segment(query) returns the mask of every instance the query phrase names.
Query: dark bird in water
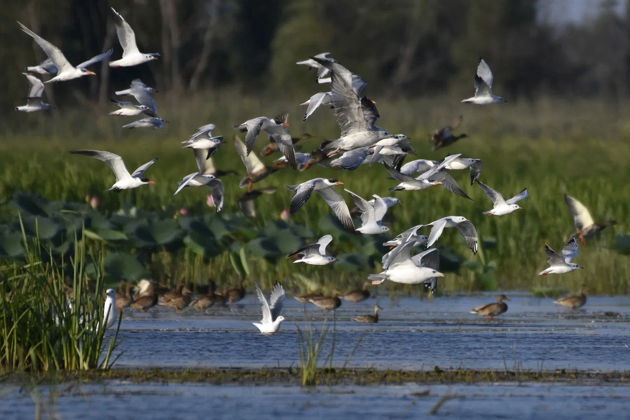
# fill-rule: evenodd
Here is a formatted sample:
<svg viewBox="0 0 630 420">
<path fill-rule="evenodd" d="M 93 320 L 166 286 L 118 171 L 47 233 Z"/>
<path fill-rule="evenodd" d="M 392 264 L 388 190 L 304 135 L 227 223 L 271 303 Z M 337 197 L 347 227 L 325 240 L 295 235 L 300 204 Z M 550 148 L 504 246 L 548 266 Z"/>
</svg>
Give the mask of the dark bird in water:
<svg viewBox="0 0 630 420">
<path fill-rule="evenodd" d="M 579 308 L 585 305 L 586 301 L 587 301 L 587 297 L 585 293 L 585 286 L 581 286 L 579 294 L 575 295 L 571 295 L 560 298 L 554 301 L 554 303 L 559 305 L 564 306 L 572 310 Z"/>
<path fill-rule="evenodd" d="M 471 313 L 480 315 L 488 317 L 490 319 L 494 318 L 494 317 L 506 312 L 508 309 L 508 305 L 503 300 L 510 300 L 506 295 L 502 294 L 498 297 L 498 301 L 493 303 L 488 304 L 472 309 Z"/>
<path fill-rule="evenodd" d="M 377 323 L 379 320 L 379 313 L 382 308 L 378 305 L 378 304 L 374 306 L 374 312 L 373 314 L 365 315 L 360 315 L 356 317 L 353 318 L 354 321 L 361 323 Z"/>
</svg>

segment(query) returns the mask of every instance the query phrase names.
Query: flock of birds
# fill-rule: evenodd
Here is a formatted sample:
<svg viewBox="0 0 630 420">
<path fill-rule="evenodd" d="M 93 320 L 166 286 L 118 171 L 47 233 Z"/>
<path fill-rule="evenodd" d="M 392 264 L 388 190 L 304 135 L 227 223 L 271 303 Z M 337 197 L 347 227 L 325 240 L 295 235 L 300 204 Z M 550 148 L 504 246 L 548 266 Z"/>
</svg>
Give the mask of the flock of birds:
<svg viewBox="0 0 630 420">
<path fill-rule="evenodd" d="M 351 171 L 364 164 L 382 164 L 396 184 L 390 191 L 417 191 L 438 185 L 463 198 L 470 199 L 449 171 L 469 170 L 471 185 L 477 184 L 492 202 L 492 208 L 483 213 L 489 216 L 506 216 L 522 208 L 517 204 L 529 196 L 526 188 L 507 200 L 502 193 L 481 182 L 482 160 L 453 153 L 440 161 L 419 159 L 404 163 L 405 158 L 415 150 L 405 134 L 396 134 L 375 124 L 380 116 L 374 101 L 363 94 L 367 83 L 326 52 L 296 63 L 315 69 L 318 84 L 331 84 L 328 91 L 315 93 L 305 103 L 305 121 L 323 105 L 333 110 L 340 130 L 339 138 L 323 143 L 311 153 L 297 153 L 293 145 L 302 139 L 290 135 L 287 114 L 271 118 L 266 116 L 254 117 L 234 127 L 245 134 L 245 142 L 235 135 L 234 145 L 248 173 L 239 185 L 247 191 L 238 201 L 247 215 L 255 215 L 254 199 L 275 190 L 254 190 L 253 185 L 282 168 L 304 171 L 315 165 Z M 391 249 L 382 258 L 382 272 L 368 275 L 373 286 L 388 281 L 405 284 L 423 284 L 432 291 L 436 291 L 438 278 L 445 276 L 439 270 L 439 250 L 433 247 L 446 229 L 455 227 L 473 254 L 478 252 L 479 236 L 473 223 L 463 216 L 447 215 L 429 223 L 413 226 L 383 244 Z M 290 215 L 298 212 L 315 193 L 325 201 L 341 224 L 347 229 L 370 235 L 388 232 L 384 219 L 389 209 L 400 203 L 397 198 L 376 195 L 365 198 L 345 188 L 360 214 L 360 226 L 356 227 L 349 207 L 344 197 L 336 188 L 344 183 L 334 178 L 315 178 L 288 187 L 294 194 L 289 207 Z M 87 67 L 112 57 L 111 49 L 76 66 L 70 64 L 60 49 L 18 22 L 20 28 L 40 46 L 49 59 L 37 66 L 28 67 L 25 74 L 31 85 L 27 104 L 16 108 L 24 112 L 43 111 L 51 107 L 42 100 L 45 84 L 66 81 L 93 74 Z M 224 184 L 211 159 L 225 142 L 223 137 L 212 135 L 217 126 L 211 123 L 199 128 L 182 146 L 193 150 L 197 170 L 183 177 L 174 193 L 178 194 L 185 187 L 208 187 L 211 192 L 210 201 L 219 213 L 224 205 Z M 609 223 L 596 223 L 585 206 L 572 196 L 564 195 L 577 231 L 559 253 L 545 244 L 548 266 L 540 275 L 569 273 L 581 267 L 573 261 L 578 253 L 578 243 L 604 229 Z M 148 116 L 123 126 L 127 128 L 161 128 L 166 121 L 158 116 L 152 88 L 135 78 L 128 89 L 114 92 L 119 96 L 133 96 L 138 103 L 115 101 L 119 108 L 110 114 L 118 116 Z M 125 190 L 155 183 L 144 175 L 159 159 L 152 159 L 130 174 L 121 156 L 108 151 L 94 150 L 74 150 L 70 153 L 92 157 L 108 164 L 117 179 L 109 190 Z M 123 50 L 122 58 L 109 62 L 109 67 L 122 68 L 146 63 L 158 59 L 159 53 L 141 53 L 137 46 L 134 31 L 121 15 L 112 8 L 118 39 Z M 284 319 L 281 314 L 284 290 L 280 284 L 273 288 L 268 301 L 258 286 L 257 294 L 262 306 L 262 321 L 254 324 L 264 335 L 276 332 Z M 504 103 L 505 99 L 492 93 L 493 73 L 483 58 L 478 64 L 474 78 L 474 95 L 461 102 L 481 105 Z M 325 251 L 334 238 L 329 234 L 288 256 L 296 263 L 327 266 L 336 260 Z M 461 116 L 452 125 L 436 131 L 432 138 L 434 150 L 449 146 L 467 135 L 454 135 L 462 120 Z M 253 151 L 260 133 L 265 133 L 271 141 L 263 150 L 264 156 L 279 151 L 283 155 L 270 166 L 265 165 Z M 474 309 L 473 313 L 491 317 L 507 311 L 506 296 L 501 295 L 498 302 Z M 151 283 L 142 287 L 133 304 L 140 310 L 147 310 L 143 298 L 154 304 L 158 296 Z M 341 304 L 339 298 L 314 295 L 304 299 L 324 308 L 333 310 Z M 110 288 L 107 292 L 106 317 L 109 323 L 113 322 L 116 293 Z M 377 322 L 380 308 L 377 304 L 374 314 L 359 318 L 359 322 Z M 54 77 L 44 82 L 30 73 L 49 74 Z M 425 249 L 416 254 L 418 247 Z"/>
</svg>

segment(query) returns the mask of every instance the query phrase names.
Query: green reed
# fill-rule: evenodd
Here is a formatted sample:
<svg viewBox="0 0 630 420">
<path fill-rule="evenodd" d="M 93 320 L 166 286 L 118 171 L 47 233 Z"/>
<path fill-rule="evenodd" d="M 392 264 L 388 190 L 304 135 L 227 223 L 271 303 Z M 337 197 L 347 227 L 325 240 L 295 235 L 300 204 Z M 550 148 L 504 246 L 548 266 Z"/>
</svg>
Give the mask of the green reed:
<svg viewBox="0 0 630 420">
<path fill-rule="evenodd" d="M 118 327 L 111 334 L 106 332 L 103 322 L 104 289 L 102 271 L 104 256 L 88 253 L 85 238 L 75 238 L 73 252 L 58 259 L 52 258 L 37 239 L 29 242 L 24 234 L 24 246 L 27 251 L 25 261 L 6 263 L 0 271 L 0 369 L 4 371 L 23 371 L 38 372 L 62 370 L 83 370 L 97 368 L 109 368 L 113 362 L 112 355 L 117 343 Z M 94 278 L 88 277 L 88 270 Z"/>
</svg>

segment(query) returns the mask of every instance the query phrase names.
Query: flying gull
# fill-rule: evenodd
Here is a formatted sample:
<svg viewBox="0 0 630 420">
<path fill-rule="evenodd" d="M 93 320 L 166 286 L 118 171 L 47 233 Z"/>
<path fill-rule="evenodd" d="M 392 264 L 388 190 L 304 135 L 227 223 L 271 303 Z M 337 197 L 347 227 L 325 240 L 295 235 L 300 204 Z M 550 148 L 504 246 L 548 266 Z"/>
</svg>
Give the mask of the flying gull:
<svg viewBox="0 0 630 420">
<path fill-rule="evenodd" d="M 109 190 L 123 190 L 136 188 L 148 184 L 155 184 L 155 182 L 144 177 L 145 172 L 158 161 L 157 157 L 137 168 L 134 172 L 130 174 L 127 169 L 122 158 L 118 155 L 107 151 L 93 150 L 73 150 L 69 153 L 88 156 L 105 162 L 112 170 L 116 178 L 116 181 Z"/>
<path fill-rule="evenodd" d="M 491 70 L 487 63 L 482 59 L 480 60 L 474 80 L 474 85 L 475 91 L 474 96 L 463 100 L 460 102 L 467 103 L 471 103 L 479 105 L 485 105 L 489 104 L 507 102 L 504 98 L 495 95 L 491 92 L 493 81 L 493 75 Z"/>
<path fill-rule="evenodd" d="M 555 251 L 547 244 L 545 244 L 545 250 L 548 260 L 549 267 L 539 273 L 539 275 L 558 274 L 563 274 L 582 268 L 577 264 L 571 262 L 578 254 L 579 250 L 577 241 L 575 237 L 572 237 L 563 248 L 560 254 Z"/>
<path fill-rule="evenodd" d="M 109 67 L 129 67 L 138 65 L 150 61 L 158 59 L 161 55 L 158 53 L 141 53 L 138 48 L 134 31 L 122 16 L 112 7 L 111 9 L 116 19 L 115 25 L 116 27 L 116 33 L 120 44 L 123 49 L 123 53 L 122 58 L 109 63 Z"/>
<path fill-rule="evenodd" d="M 335 261 L 335 257 L 326 254 L 326 249 L 327 247 L 333 239 L 332 235 L 328 234 L 321 237 L 316 243 L 310 244 L 292 253 L 287 257 L 292 258 L 298 258 L 293 263 L 303 263 L 311 265 L 327 265 Z"/>
<path fill-rule="evenodd" d="M 290 209 L 291 214 L 296 213 L 306 202 L 310 197 L 314 190 L 322 197 L 333 211 L 338 220 L 348 229 L 354 230 L 354 226 L 352 220 L 349 209 L 342 196 L 332 188 L 336 185 L 342 185 L 344 183 L 335 179 L 315 178 L 297 185 L 289 186 L 289 189 L 296 192 L 291 202 Z"/>
<path fill-rule="evenodd" d="M 270 335 L 277 332 L 281 324 L 285 319 L 281 314 L 283 303 L 285 296 L 285 292 L 283 288 L 280 284 L 276 284 L 272 291 L 268 302 L 259 286 L 256 284 L 256 289 L 257 295 L 262 307 L 262 318 L 260 322 L 254 322 L 253 325 L 256 326 L 263 335 Z"/>
<path fill-rule="evenodd" d="M 505 200 L 501 194 L 487 185 L 479 181 L 478 184 L 486 195 L 493 201 L 493 209 L 483 212 L 483 214 L 494 216 L 506 215 L 522 208 L 516 203 L 528 197 L 528 191 L 526 188 L 508 200 Z"/>
</svg>

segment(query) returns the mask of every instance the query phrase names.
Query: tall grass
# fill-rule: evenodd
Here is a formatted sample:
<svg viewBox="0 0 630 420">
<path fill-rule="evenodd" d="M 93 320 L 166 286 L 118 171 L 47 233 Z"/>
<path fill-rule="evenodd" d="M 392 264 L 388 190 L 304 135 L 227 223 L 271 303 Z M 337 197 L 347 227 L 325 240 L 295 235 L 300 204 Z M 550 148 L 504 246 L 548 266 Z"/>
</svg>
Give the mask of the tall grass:
<svg viewBox="0 0 630 420">
<path fill-rule="evenodd" d="M 308 330 L 304 331 L 298 327 L 297 332 L 298 347 L 300 363 L 301 382 L 302 386 L 312 386 L 317 384 L 319 369 L 319 362 L 326 339 L 330 328 L 324 323 L 318 332 L 311 325 Z M 332 348 L 329 356 L 331 361 L 334 350 Z"/>
<path fill-rule="evenodd" d="M 57 261 L 50 256 L 37 240 L 29 243 L 24 235 L 24 244 L 26 251 L 26 262 L 4 265 L 0 273 L 0 369 L 7 371 L 26 371 L 35 372 L 61 370 L 83 370 L 97 368 L 108 368 L 112 362 L 112 353 L 116 347 L 118 330 L 106 336 L 106 328 L 103 322 L 104 285 L 102 279 L 103 255 L 88 255 L 84 238 L 75 239 L 72 255 Z M 87 277 L 88 268 L 93 274 L 94 280 Z"/>
<path fill-rule="evenodd" d="M 476 186 L 467 185 L 468 173 L 453 174 L 474 201 L 468 201 L 437 187 L 423 191 L 388 193 L 393 184 L 381 166 L 362 167 L 351 172 L 318 167 L 301 173 L 281 171 L 261 182 L 260 187 L 278 186 L 276 194 L 259 198 L 257 223 L 262 225 L 278 217 L 291 201 L 291 193 L 284 187 L 316 177 L 335 177 L 344 181 L 349 189 L 361 195 L 395 195 L 403 201 L 392 209 L 391 235 L 395 235 L 413 225 L 428 222 L 447 215 L 464 215 L 476 225 L 483 241 L 485 261 L 472 255 L 456 232 L 446 231 L 438 245 L 449 247 L 465 259 L 483 263 L 483 267 L 468 265 L 447 276 L 441 286 L 447 290 L 471 291 L 484 287 L 523 289 L 544 286 L 576 289 L 585 282 L 591 293 L 630 293 L 630 259 L 613 250 L 614 234 L 630 231 L 625 215 L 630 212 L 630 191 L 625 184 L 630 175 L 630 127 L 622 117 L 630 111 L 630 104 L 543 98 L 534 103 L 524 102 L 492 107 L 464 107 L 453 98 L 429 98 L 413 100 L 379 100 L 380 124 L 395 132 L 408 133 L 420 158 L 439 159 L 452 152 L 483 159 L 482 181 L 509 197 L 527 186 L 531 194 L 517 213 L 497 218 L 482 215 L 492 204 Z M 179 140 L 186 138 L 198 125 L 214 121 L 228 141 L 215 157 L 218 168 L 244 170 L 231 145 L 232 125 L 256 115 L 272 115 L 285 110 L 292 112 L 292 134 L 310 133 L 313 137 L 298 144 L 308 152 L 321 141 L 339 134 L 333 117 L 324 109 L 304 123 L 298 121 L 303 110 L 293 106 L 300 101 L 245 97 L 234 91 L 221 91 L 193 98 L 178 106 L 163 104 L 164 114 L 171 122 L 163 131 L 124 131 L 121 120 L 105 116 L 105 109 L 82 111 L 94 113 L 87 116 L 69 109 L 52 116 L 32 115 L 18 117 L 34 123 L 22 131 L 14 128 L 0 140 L 0 197 L 7 201 L 19 190 L 32 191 L 54 200 L 84 201 L 86 195 L 100 195 L 102 209 L 109 213 L 130 205 L 174 215 L 182 206 L 194 214 L 213 212 L 205 205 L 206 189 L 191 188 L 171 197 L 179 179 L 196 168 L 190 152 L 180 148 Z M 536 273 L 545 267 L 544 242 L 558 249 L 574 229 L 562 196 L 567 192 L 588 206 L 596 219 L 616 219 L 619 223 L 582 248 L 576 261 L 587 268 L 564 276 L 537 277 Z M 161 159 L 147 174 L 159 184 L 119 193 L 105 192 L 114 181 L 110 170 L 104 164 L 66 153 L 73 148 L 108 149 L 123 155 L 130 168 L 157 156 Z M 255 280 L 270 284 L 279 279 L 301 274 L 323 289 L 361 283 L 367 274 L 380 268 L 345 273 L 329 268 L 296 266 L 289 261 L 272 262 L 256 258 Z M 428 142 L 431 130 L 463 112 L 465 121 L 460 130 L 471 136 L 448 148 L 433 153 Z M 294 217 L 294 221 L 310 228 L 317 235 L 328 233 L 320 218 L 331 212 L 323 201 L 314 196 Z M 220 281 L 234 277 L 228 253 L 211 260 L 205 270 Z M 239 176 L 224 176 L 226 187 L 226 213 L 239 211 L 236 198 L 243 192 L 238 187 Z M 330 249 L 337 253 L 358 252 L 338 234 Z M 388 285 L 404 292 L 405 286 Z"/>
</svg>

